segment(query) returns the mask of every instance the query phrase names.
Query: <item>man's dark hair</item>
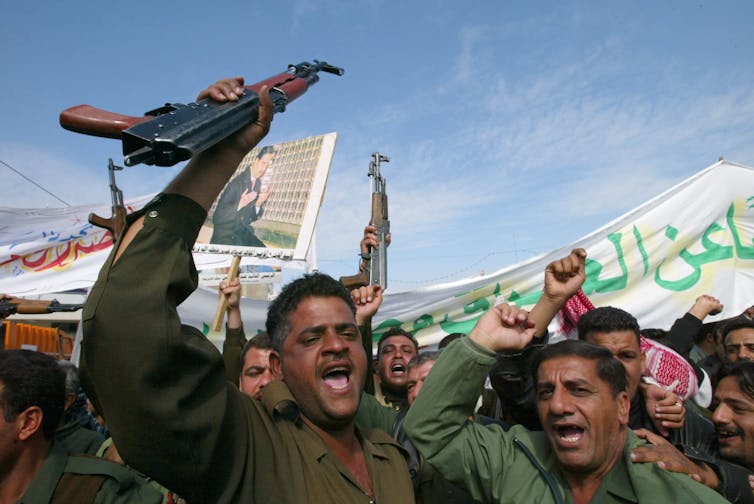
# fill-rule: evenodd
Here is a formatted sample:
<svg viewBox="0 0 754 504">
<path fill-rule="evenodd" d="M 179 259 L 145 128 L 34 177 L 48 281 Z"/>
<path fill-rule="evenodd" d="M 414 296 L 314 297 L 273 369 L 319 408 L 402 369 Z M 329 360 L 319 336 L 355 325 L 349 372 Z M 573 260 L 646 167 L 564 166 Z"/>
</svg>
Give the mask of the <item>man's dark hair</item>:
<svg viewBox="0 0 754 504">
<path fill-rule="evenodd" d="M 5 421 L 10 422 L 14 421 L 20 413 L 33 406 L 37 406 L 43 411 L 42 432 L 46 440 L 52 440 L 63 414 L 65 399 L 65 374 L 54 358 L 39 352 L 27 350 L 0 350 L 0 383 L 2 390 L 0 397 L 0 406 L 3 410 Z"/>
<path fill-rule="evenodd" d="M 261 331 L 246 342 L 242 348 L 240 355 L 241 366 L 243 366 L 246 353 L 252 348 L 263 350 L 274 350 L 272 340 L 266 331 Z"/>
<path fill-rule="evenodd" d="M 352 313 L 356 314 L 356 307 L 349 293 L 341 283 L 326 274 L 318 273 L 306 275 L 287 284 L 276 298 L 269 305 L 266 322 L 266 329 L 272 341 L 273 348 L 282 356 L 282 348 L 290 326 L 289 316 L 298 306 L 304 300 L 311 297 L 336 297 L 342 299 L 348 306 Z"/>
<path fill-rule="evenodd" d="M 532 370 L 535 384 L 537 383 L 539 366 L 545 361 L 560 357 L 578 357 L 596 362 L 598 377 L 610 386 L 614 397 L 627 390 L 627 376 L 625 366 L 613 356 L 611 352 L 605 348 L 595 344 L 579 340 L 565 340 L 542 348 L 533 359 Z"/>
<path fill-rule="evenodd" d="M 635 317 L 629 313 L 621 309 L 614 307 L 608 306 L 606 307 L 598 307 L 583 314 L 579 319 L 577 326 L 579 340 L 585 340 L 590 333 L 599 332 L 609 333 L 628 330 L 634 332 L 639 343 L 640 333 L 639 325 Z"/>
<path fill-rule="evenodd" d="M 733 318 L 728 321 L 721 327 L 720 331 L 721 335 L 720 342 L 724 343 L 729 333 L 735 330 L 746 328 L 750 328 L 754 329 L 754 320 L 751 319 L 745 316 L 738 316 Z"/>
<path fill-rule="evenodd" d="M 754 399 L 754 361 L 741 360 L 734 363 L 727 363 L 722 369 L 720 377 L 720 380 L 727 377 L 734 377 L 738 383 L 741 390 L 749 396 Z"/>
<path fill-rule="evenodd" d="M 640 331 L 641 335 L 647 338 L 664 344 L 664 342 L 668 336 L 668 332 L 664 329 L 656 328 L 645 328 Z"/>
<path fill-rule="evenodd" d="M 377 346 L 377 353 L 379 357 L 382 347 L 382 345 L 386 339 L 395 336 L 402 336 L 410 340 L 413 344 L 417 353 L 418 353 L 418 348 L 419 346 L 417 341 L 411 332 L 406 331 L 398 326 L 392 327 L 380 336 Z"/>
<path fill-rule="evenodd" d="M 272 146 L 263 146 L 257 153 L 255 159 L 261 159 L 264 155 L 269 154 L 275 154 L 276 152 L 275 148 Z"/>
<path fill-rule="evenodd" d="M 427 362 L 436 362 L 442 352 L 439 350 L 435 351 L 424 351 L 419 353 L 410 360 L 407 365 L 407 372 L 414 368 L 422 365 Z"/>
</svg>

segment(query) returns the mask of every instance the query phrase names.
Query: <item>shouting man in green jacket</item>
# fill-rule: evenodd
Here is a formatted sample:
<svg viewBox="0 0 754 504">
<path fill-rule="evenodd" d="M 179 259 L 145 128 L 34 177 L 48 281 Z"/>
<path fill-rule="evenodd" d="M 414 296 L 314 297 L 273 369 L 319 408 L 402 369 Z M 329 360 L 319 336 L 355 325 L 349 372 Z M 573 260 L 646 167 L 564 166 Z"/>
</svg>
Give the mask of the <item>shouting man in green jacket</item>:
<svg viewBox="0 0 754 504">
<path fill-rule="evenodd" d="M 493 308 L 483 315 L 468 337 L 456 341 L 444 350 L 407 415 L 405 430 L 425 459 L 448 480 L 466 488 L 475 499 L 485 502 L 601 502 L 726 502 L 717 493 L 685 475 L 667 472 L 654 464 L 632 464 L 630 450 L 642 443 L 628 428 L 629 403 L 625 367 L 605 349 L 585 342 L 567 340 L 543 349 L 533 369 L 537 386 L 538 413 L 545 432 L 531 432 L 517 425 L 506 432 L 497 425 L 484 425 L 468 421 L 487 375 L 495 360 L 495 352 L 517 352 L 522 350 L 535 334 L 535 316 L 504 303 Z M 546 275 L 560 277 L 564 283 L 583 274 L 583 257 L 581 253 L 557 264 L 557 272 L 549 267 Z"/>
<path fill-rule="evenodd" d="M 193 503 L 331 503 L 410 502 L 414 497 L 401 447 L 385 433 L 355 427 L 354 420 L 366 374 L 366 360 L 351 298 L 340 283 L 325 275 L 310 275 L 287 285 L 269 308 L 266 326 L 277 352 L 270 355 L 271 371 L 284 379 L 267 384 L 259 400 L 248 397 L 226 379 L 221 355 L 198 329 L 181 325 L 176 308 L 197 286 L 197 275 L 190 252 L 210 206 L 245 154 L 266 135 L 272 116 L 272 102 L 263 87 L 257 121 L 249 114 L 247 127 L 209 149 L 196 155 L 164 192 L 131 218 L 128 226 L 89 295 L 84 310 L 84 338 L 81 349 L 90 397 L 104 414 L 123 460 Z M 219 102 L 236 101 L 243 92 L 243 78 L 221 80 L 199 95 Z"/>
</svg>

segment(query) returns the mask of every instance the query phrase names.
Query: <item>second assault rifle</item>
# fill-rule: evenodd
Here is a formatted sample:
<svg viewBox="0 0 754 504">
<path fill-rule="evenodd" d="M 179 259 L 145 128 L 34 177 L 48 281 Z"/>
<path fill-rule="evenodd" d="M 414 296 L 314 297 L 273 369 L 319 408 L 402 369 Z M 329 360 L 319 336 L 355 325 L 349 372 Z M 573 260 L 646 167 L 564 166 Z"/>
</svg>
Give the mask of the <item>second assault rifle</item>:
<svg viewBox="0 0 754 504">
<path fill-rule="evenodd" d="M 127 211 L 124 204 L 122 191 L 117 187 L 114 172 L 123 168 L 114 164 L 112 159 L 109 159 L 108 166 L 112 204 L 112 215 L 109 219 L 90 213 L 87 220 L 94 225 L 109 230 L 112 235 L 113 241 L 117 240 L 126 223 Z"/>
<path fill-rule="evenodd" d="M 16 313 L 23 314 L 42 314 L 58 312 L 71 312 L 76 311 L 82 308 L 83 304 L 62 304 L 55 300 L 31 300 L 15 297 L 0 297 L 0 320 Z"/>
<path fill-rule="evenodd" d="M 245 87 L 243 96 L 236 102 L 218 103 L 208 98 L 189 104 L 172 103 L 148 112 L 142 117 L 121 115 L 86 105 L 80 105 L 64 110 L 59 117 L 62 128 L 84 134 L 122 140 L 125 165 L 132 166 L 141 163 L 160 166 L 172 166 L 205 150 L 257 119 L 259 100 L 258 93 L 264 85 L 268 86 L 275 112 L 283 112 L 287 104 L 305 93 L 309 87 L 319 80 L 318 71 L 342 75 L 343 69 L 313 59 L 313 63 L 306 62 L 289 66 L 287 71 Z"/>
<path fill-rule="evenodd" d="M 388 200 L 386 190 L 386 181 L 380 173 L 380 163 L 391 161 L 388 157 L 375 152 L 370 163 L 368 175 L 371 179 L 371 216 L 370 225 L 376 228 L 378 247 L 370 247 L 367 253 L 362 253 L 362 266 L 359 273 L 355 275 L 341 277 L 340 282 L 350 290 L 358 287 L 379 284 L 383 289 L 387 289 L 387 245 L 386 240 L 390 230 L 390 223 L 388 217 Z"/>
</svg>

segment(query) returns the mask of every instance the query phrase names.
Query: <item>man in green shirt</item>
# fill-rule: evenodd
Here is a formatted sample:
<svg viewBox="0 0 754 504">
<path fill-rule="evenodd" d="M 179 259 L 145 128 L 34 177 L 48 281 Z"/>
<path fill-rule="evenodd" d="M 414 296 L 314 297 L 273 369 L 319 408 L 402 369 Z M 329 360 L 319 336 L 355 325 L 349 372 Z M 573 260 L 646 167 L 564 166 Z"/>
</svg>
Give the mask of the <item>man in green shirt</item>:
<svg viewBox="0 0 754 504">
<path fill-rule="evenodd" d="M 414 497 L 401 447 L 384 432 L 356 429 L 354 420 L 366 374 L 366 357 L 354 316 L 355 308 L 349 294 L 337 281 L 325 275 L 308 275 L 287 285 L 269 308 L 266 326 L 277 352 L 270 355 L 271 370 L 284 378 L 266 385 L 260 402 L 245 395 L 226 379 L 221 356 L 199 330 L 181 325 L 176 308 L 196 287 L 198 279 L 190 251 L 210 206 L 245 154 L 266 135 L 272 118 L 272 105 L 265 88 L 261 89 L 258 119 L 219 144 L 193 157 L 165 191 L 133 217 L 89 295 L 84 310 L 83 364 L 89 396 L 104 414 L 123 460 L 192 502 L 223 503 L 227 502 L 328 503 L 410 502 Z M 221 102 L 236 101 L 243 92 L 243 78 L 220 80 L 199 95 Z"/>
<path fill-rule="evenodd" d="M 54 359 L 42 353 L 26 350 L 0 350 L 0 502 L 24 504 L 51 503 L 138 503 L 155 504 L 162 502 L 162 496 L 135 472 L 113 463 L 95 458 L 69 455 L 65 449 L 53 442 L 56 427 L 63 415 L 65 398 L 65 375 Z"/>
<path fill-rule="evenodd" d="M 505 432 L 499 425 L 484 426 L 468 420 L 487 374 L 495 361 L 496 352 L 520 352 L 535 335 L 536 318 L 560 305 L 563 300 L 542 298 L 536 307 L 537 317 L 507 304 L 496 306 L 483 315 L 468 337 L 458 340 L 445 349 L 429 375 L 406 418 L 405 430 L 425 459 L 448 480 L 465 487 L 474 498 L 487 502 L 725 502 L 717 493 L 683 475 L 667 472 L 652 464 L 632 464 L 630 451 L 641 442 L 627 427 L 629 410 L 625 367 L 605 349 L 585 342 L 565 341 L 542 349 L 533 369 L 537 385 L 538 413 L 545 432 L 531 432 L 518 425 Z M 561 283 L 563 294 L 569 291 L 568 284 L 579 281 L 584 275 L 584 252 L 576 250 L 568 259 L 548 266 L 545 281 Z"/>
</svg>

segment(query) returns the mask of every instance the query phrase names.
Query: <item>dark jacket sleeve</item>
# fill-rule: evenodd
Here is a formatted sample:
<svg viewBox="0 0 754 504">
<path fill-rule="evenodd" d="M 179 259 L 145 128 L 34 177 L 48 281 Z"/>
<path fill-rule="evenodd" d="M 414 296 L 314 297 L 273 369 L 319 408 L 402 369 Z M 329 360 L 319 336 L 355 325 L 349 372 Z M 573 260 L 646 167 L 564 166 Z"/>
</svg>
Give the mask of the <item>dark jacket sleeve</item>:
<svg viewBox="0 0 754 504">
<path fill-rule="evenodd" d="M 534 381 L 531 371 L 533 361 L 543 344 L 536 344 L 528 347 L 521 353 L 514 355 L 506 355 L 498 354 L 494 365 L 489 374 L 492 387 L 500 399 L 503 418 L 526 427 L 530 430 L 542 430 L 537 411 L 536 393 Z"/>
<path fill-rule="evenodd" d="M 170 194 L 157 196 L 139 215 L 145 215 L 144 225 L 113 267 L 111 255 L 89 295 L 83 311 L 82 372 L 88 393 L 99 404 L 123 459 L 130 465 L 192 502 L 216 502 L 227 499 L 240 484 L 244 471 L 253 471 L 249 457 L 252 431 L 244 396 L 226 380 L 222 357 L 212 343 L 197 329 L 182 325 L 176 308 L 196 287 L 198 278 L 190 250 L 207 213 L 189 198 Z"/>
<path fill-rule="evenodd" d="M 676 320 L 670 329 L 667 336 L 663 342 L 665 344 L 683 356 L 688 359 L 689 353 L 693 346 L 696 337 L 702 327 L 702 321 L 687 312 L 684 316 Z"/>
<path fill-rule="evenodd" d="M 704 463 L 711 467 L 718 476 L 719 482 L 717 492 L 731 502 L 739 504 L 754 504 L 754 493 L 751 488 L 748 479 L 751 473 L 748 469 L 725 460 L 721 459 L 717 453 L 713 454 L 708 453 L 689 447 L 681 446 L 680 449 L 688 458 L 698 463 Z"/>
<path fill-rule="evenodd" d="M 702 328 L 702 321 L 687 312 L 684 316 L 676 320 L 662 343 L 676 351 L 687 360 L 694 370 L 699 383 L 703 382 L 704 376 L 699 365 L 690 358 L 690 352 L 694 344 L 696 338 Z"/>
</svg>

